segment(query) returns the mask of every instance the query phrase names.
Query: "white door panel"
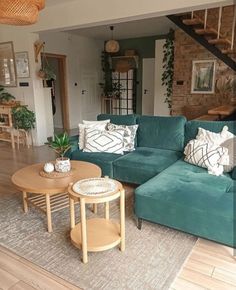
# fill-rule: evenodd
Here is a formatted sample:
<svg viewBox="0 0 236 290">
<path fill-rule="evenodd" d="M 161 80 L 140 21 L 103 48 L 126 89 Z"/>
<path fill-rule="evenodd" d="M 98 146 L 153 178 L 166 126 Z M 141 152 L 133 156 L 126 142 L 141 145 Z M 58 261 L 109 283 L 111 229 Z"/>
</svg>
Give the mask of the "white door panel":
<svg viewBox="0 0 236 290">
<path fill-rule="evenodd" d="M 95 73 L 92 72 L 90 73 L 85 72 L 82 77 L 81 88 L 81 105 L 82 119 L 85 120 L 96 120 L 97 115 L 100 114 L 101 110 L 101 102 L 99 93 L 98 88 L 98 79 Z"/>
<path fill-rule="evenodd" d="M 143 64 L 142 83 L 142 114 L 145 115 L 154 115 L 154 84 L 155 64 L 155 59 L 153 58 L 144 58 L 143 60 Z"/>
</svg>

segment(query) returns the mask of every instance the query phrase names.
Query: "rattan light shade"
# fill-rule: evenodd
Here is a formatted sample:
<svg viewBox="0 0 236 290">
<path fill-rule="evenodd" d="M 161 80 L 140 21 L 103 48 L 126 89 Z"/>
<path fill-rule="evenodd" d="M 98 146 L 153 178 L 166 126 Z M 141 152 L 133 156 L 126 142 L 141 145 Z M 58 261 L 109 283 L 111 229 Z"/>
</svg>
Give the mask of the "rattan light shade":
<svg viewBox="0 0 236 290">
<path fill-rule="evenodd" d="M 17 25 L 28 25 L 33 24 L 37 22 L 39 11 L 43 9 L 45 6 L 45 0 L 1 0 L 0 3 L 0 23 L 4 24 Z"/>
</svg>

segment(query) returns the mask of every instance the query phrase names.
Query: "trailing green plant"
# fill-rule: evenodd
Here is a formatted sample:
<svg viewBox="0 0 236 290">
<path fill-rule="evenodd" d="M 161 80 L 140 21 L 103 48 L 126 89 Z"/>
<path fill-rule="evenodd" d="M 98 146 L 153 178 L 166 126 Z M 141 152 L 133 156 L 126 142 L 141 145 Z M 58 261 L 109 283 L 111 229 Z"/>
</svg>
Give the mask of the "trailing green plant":
<svg viewBox="0 0 236 290">
<path fill-rule="evenodd" d="M 23 129 L 26 131 L 28 131 L 35 128 L 35 121 L 36 121 L 35 117 L 35 113 L 27 108 L 27 106 L 19 105 L 21 106 L 14 107 L 12 110 L 13 121 L 13 125 L 15 129 Z"/>
<path fill-rule="evenodd" d="M 103 74 L 103 82 L 99 84 L 103 91 L 103 95 L 107 97 L 112 97 L 119 98 L 121 94 L 122 86 L 118 81 L 112 79 L 112 73 L 113 71 L 111 65 L 111 59 L 110 54 L 105 51 L 102 51 L 101 58 L 101 63 Z"/>
<path fill-rule="evenodd" d="M 168 34 L 164 45 L 163 48 L 164 55 L 163 60 L 163 66 L 164 70 L 162 74 L 162 85 L 166 86 L 165 101 L 167 104 L 168 102 L 168 106 L 171 110 L 172 104 L 173 82 L 174 72 L 174 30 L 172 29 L 171 28 Z"/>
<path fill-rule="evenodd" d="M 0 103 L 7 103 L 15 99 L 15 97 L 13 95 L 6 91 L 4 87 L 2 86 L 0 86 Z"/>
<path fill-rule="evenodd" d="M 57 155 L 61 157 L 62 158 L 64 157 L 66 153 L 71 147 L 70 141 L 69 137 L 65 131 L 63 134 L 54 135 L 54 140 L 53 140 L 48 143 L 49 147 L 53 149 Z"/>
</svg>

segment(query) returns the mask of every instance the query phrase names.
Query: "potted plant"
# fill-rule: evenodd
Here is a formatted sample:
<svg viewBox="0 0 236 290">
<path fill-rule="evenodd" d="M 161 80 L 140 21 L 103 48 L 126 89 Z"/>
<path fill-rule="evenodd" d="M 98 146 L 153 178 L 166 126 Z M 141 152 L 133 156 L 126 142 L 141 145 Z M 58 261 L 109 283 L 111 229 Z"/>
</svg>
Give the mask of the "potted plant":
<svg viewBox="0 0 236 290">
<path fill-rule="evenodd" d="M 69 141 L 69 136 L 65 132 L 62 134 L 54 135 L 54 140 L 50 141 L 49 143 L 49 147 L 52 148 L 59 157 L 57 159 L 56 157 L 55 170 L 58 172 L 63 172 L 61 173 L 68 172 L 71 170 L 70 158 L 65 157 L 66 152 L 71 148 L 70 139 Z"/>
<path fill-rule="evenodd" d="M 35 128 L 35 113 L 27 108 L 27 106 L 25 106 L 19 105 L 21 106 L 14 107 L 12 110 L 13 121 L 13 125 L 15 129 L 22 129 L 26 131 L 27 132 Z"/>
<path fill-rule="evenodd" d="M 3 104 L 13 104 L 15 103 L 14 99 L 15 101 L 15 97 L 9 93 L 4 90 L 6 89 L 2 86 L 0 86 L 0 103 Z"/>
</svg>

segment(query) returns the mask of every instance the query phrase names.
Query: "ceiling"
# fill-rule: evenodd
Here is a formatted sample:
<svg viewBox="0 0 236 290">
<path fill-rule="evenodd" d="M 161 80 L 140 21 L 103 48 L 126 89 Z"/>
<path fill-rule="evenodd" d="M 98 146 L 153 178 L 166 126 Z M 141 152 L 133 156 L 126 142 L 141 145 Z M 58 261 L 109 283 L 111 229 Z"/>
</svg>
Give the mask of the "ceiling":
<svg viewBox="0 0 236 290">
<path fill-rule="evenodd" d="M 69 2 L 76 1 L 74 0 L 46 0 L 46 7 L 49 6 L 58 5 L 59 4 L 66 3 L 67 2 L 68 3 Z"/>
<path fill-rule="evenodd" d="M 168 33 L 170 28 L 175 28 L 175 25 L 169 20 L 165 17 L 157 17 L 159 18 L 154 18 L 132 21 L 128 22 L 118 23 L 117 24 L 113 23 L 114 27 L 114 39 L 124 39 L 142 37 L 156 35 L 162 35 Z M 92 38 L 104 40 L 111 38 L 111 33 L 108 25 L 101 25 L 101 26 L 82 28 L 78 29 L 70 30 L 68 32 L 82 36 L 90 37 Z"/>
</svg>

